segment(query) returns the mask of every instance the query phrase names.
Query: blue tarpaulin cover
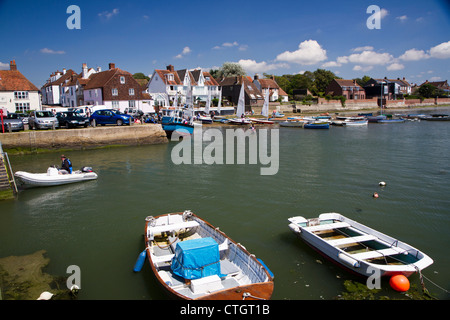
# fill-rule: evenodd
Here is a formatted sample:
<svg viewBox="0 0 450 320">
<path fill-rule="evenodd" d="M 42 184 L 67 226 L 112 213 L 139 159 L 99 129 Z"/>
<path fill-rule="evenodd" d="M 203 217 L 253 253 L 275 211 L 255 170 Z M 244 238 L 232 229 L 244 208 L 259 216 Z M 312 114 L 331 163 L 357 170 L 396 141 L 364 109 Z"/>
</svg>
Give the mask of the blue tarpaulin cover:
<svg viewBox="0 0 450 320">
<path fill-rule="evenodd" d="M 186 279 L 191 280 L 213 275 L 221 276 L 220 269 L 220 256 L 217 242 L 211 237 L 195 239 L 178 242 L 176 247 L 174 256 L 171 267 L 174 273 Z"/>
</svg>

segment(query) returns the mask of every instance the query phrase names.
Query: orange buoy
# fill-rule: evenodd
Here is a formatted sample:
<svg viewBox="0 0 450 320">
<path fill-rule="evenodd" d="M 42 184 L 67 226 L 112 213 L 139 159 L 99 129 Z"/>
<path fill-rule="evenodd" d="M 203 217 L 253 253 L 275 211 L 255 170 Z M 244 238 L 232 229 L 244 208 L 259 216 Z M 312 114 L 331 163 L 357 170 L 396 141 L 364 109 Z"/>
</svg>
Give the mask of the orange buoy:
<svg viewBox="0 0 450 320">
<path fill-rule="evenodd" d="M 410 286 L 410 285 L 409 281 L 406 276 L 399 274 L 391 277 L 389 283 L 392 288 L 397 291 L 401 292 L 405 292 L 409 290 Z"/>
<path fill-rule="evenodd" d="M 379 197 L 378 193 L 375 192 L 373 195 L 374 198 L 378 198 Z"/>
</svg>

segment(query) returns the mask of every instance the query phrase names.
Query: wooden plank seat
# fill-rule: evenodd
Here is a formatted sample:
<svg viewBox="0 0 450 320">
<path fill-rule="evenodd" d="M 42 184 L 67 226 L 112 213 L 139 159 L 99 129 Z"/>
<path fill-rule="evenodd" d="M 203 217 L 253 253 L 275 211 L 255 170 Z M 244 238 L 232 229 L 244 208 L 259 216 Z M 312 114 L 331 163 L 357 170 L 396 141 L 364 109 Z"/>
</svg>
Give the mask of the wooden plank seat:
<svg viewBox="0 0 450 320">
<path fill-rule="evenodd" d="M 380 258 L 380 257 L 393 255 L 402 254 L 407 251 L 400 248 L 395 248 L 391 247 L 386 249 L 369 251 L 360 253 L 352 254 L 350 254 L 351 257 L 357 260 L 366 260 L 376 258 Z"/>
<path fill-rule="evenodd" d="M 151 227 L 150 229 L 153 234 L 158 234 L 164 232 L 171 231 L 175 231 L 183 229 L 196 227 L 200 224 L 196 221 L 187 221 L 185 222 L 163 225 Z"/>
<path fill-rule="evenodd" d="M 327 242 L 334 247 L 344 245 L 355 243 L 363 242 L 368 241 L 375 240 L 378 238 L 372 235 L 360 235 L 362 236 L 348 237 L 340 239 L 328 240 Z"/>
<path fill-rule="evenodd" d="M 342 228 L 350 227 L 350 225 L 348 223 L 344 222 L 336 222 L 334 223 L 333 223 L 318 225 L 306 227 L 303 227 L 303 229 L 310 232 L 314 232 Z"/>
</svg>

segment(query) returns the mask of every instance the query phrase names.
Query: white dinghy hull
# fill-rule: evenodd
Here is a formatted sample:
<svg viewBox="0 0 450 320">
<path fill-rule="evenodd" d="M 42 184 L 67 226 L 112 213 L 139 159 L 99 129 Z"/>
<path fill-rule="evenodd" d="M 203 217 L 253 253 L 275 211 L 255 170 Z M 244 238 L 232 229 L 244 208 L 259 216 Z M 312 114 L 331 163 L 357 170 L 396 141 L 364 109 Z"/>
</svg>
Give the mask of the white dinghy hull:
<svg viewBox="0 0 450 320">
<path fill-rule="evenodd" d="M 314 249 L 331 260 L 354 273 L 367 277 L 373 276 L 377 271 L 380 276 L 390 276 L 400 274 L 407 276 L 420 271 L 432 264 L 433 260 L 424 253 L 409 245 L 348 218 L 336 213 L 324 213 L 313 219 L 306 219 L 300 216 L 289 218 L 289 228 L 298 236 Z"/>
<path fill-rule="evenodd" d="M 59 174 L 57 170 L 53 168 L 49 168 L 47 173 L 32 173 L 21 171 L 14 172 L 15 177 L 19 179 L 24 185 L 29 186 L 54 186 L 67 184 L 80 182 L 93 180 L 97 179 L 98 175 L 94 172 L 88 172 L 76 171 L 71 174 Z"/>
</svg>

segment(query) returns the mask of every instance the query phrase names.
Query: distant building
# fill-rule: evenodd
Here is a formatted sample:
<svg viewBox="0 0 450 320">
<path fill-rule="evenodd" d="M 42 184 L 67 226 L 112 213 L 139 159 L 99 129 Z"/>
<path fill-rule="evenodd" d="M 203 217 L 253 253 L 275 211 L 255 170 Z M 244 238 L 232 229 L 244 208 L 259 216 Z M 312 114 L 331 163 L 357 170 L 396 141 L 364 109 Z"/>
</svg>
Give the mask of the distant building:
<svg viewBox="0 0 450 320">
<path fill-rule="evenodd" d="M 194 101 L 206 101 L 209 93 L 211 94 L 212 99 L 219 97 L 219 85 L 215 79 L 207 72 L 204 72 L 200 69 L 190 70 L 184 69 L 176 71 L 173 65 L 168 65 L 165 70 L 161 69 L 156 69 L 153 74 L 148 84 L 148 93 L 154 98 L 156 105 L 163 106 L 172 105 L 176 97 L 179 99 L 179 103 L 184 104 L 188 86 L 190 84 Z"/>
<path fill-rule="evenodd" d="M 65 105 L 63 106 L 70 107 L 77 107 L 85 105 L 84 100 L 84 89 L 88 82 L 91 75 L 101 71 L 101 68 L 99 66 L 96 71 L 94 68 L 88 68 L 86 63 L 82 63 L 82 72 L 79 74 L 72 74 L 68 82 L 63 85 L 65 94 Z"/>
<path fill-rule="evenodd" d="M 366 99 L 366 93 L 364 89 L 358 84 L 357 84 L 356 80 L 333 79 L 328 86 L 325 91 L 325 95 L 340 96 L 344 96 L 348 100 L 355 100 Z"/>
<path fill-rule="evenodd" d="M 44 105 L 57 106 L 67 106 L 66 99 L 66 95 L 65 93 L 66 87 L 63 86 L 70 81 L 72 75 L 77 75 L 72 69 L 67 70 L 64 68 L 62 72 L 58 71 L 51 74 L 45 85 L 41 88 L 42 98 L 42 102 Z"/>
<path fill-rule="evenodd" d="M 443 91 L 446 95 L 449 95 L 450 93 L 450 87 L 447 81 L 448 80 L 443 81 L 439 81 L 429 82 L 427 79 L 423 84 L 419 85 L 421 86 L 425 84 L 429 84 L 432 85 L 438 89 Z"/>
<path fill-rule="evenodd" d="M 15 60 L 10 61 L 10 70 L 0 70 L 0 109 L 9 113 L 20 112 L 25 112 L 31 110 L 37 110 L 41 108 L 41 100 L 38 88 L 25 77 L 21 72 L 17 70 L 17 66 Z"/>
<path fill-rule="evenodd" d="M 227 77 L 221 80 L 219 84 L 222 88 L 222 97 L 235 105 L 239 104 L 238 103 L 239 97 L 242 84 L 244 84 L 245 100 L 245 111 L 251 111 L 252 106 L 262 105 L 264 98 L 260 91 L 250 78 L 243 76 L 234 76 L 232 77 Z"/>
<path fill-rule="evenodd" d="M 142 110 L 143 97 L 142 88 L 129 72 L 116 68 L 114 63 L 109 63 L 109 70 L 94 73 L 89 76 L 89 81 L 84 87 L 83 93 L 84 95 L 84 105 L 105 105 L 106 108 L 118 109 L 123 112 L 127 108 L 133 108 Z"/>
<path fill-rule="evenodd" d="M 269 101 L 273 102 L 277 101 L 281 98 L 281 102 L 288 102 L 288 96 L 286 92 L 278 85 L 273 76 L 269 79 L 259 79 L 259 75 L 255 74 L 253 82 L 254 83 L 264 97 L 265 97 L 267 90 L 269 90 Z"/>
<path fill-rule="evenodd" d="M 399 98 L 403 98 L 403 94 L 400 90 L 402 86 L 398 80 L 386 79 L 388 78 L 381 79 L 377 79 L 371 78 L 364 86 L 366 93 L 367 98 L 369 99 L 382 97 L 383 99 L 390 100 L 394 100 Z M 411 92 L 411 89 L 407 89 L 407 91 Z"/>
</svg>

